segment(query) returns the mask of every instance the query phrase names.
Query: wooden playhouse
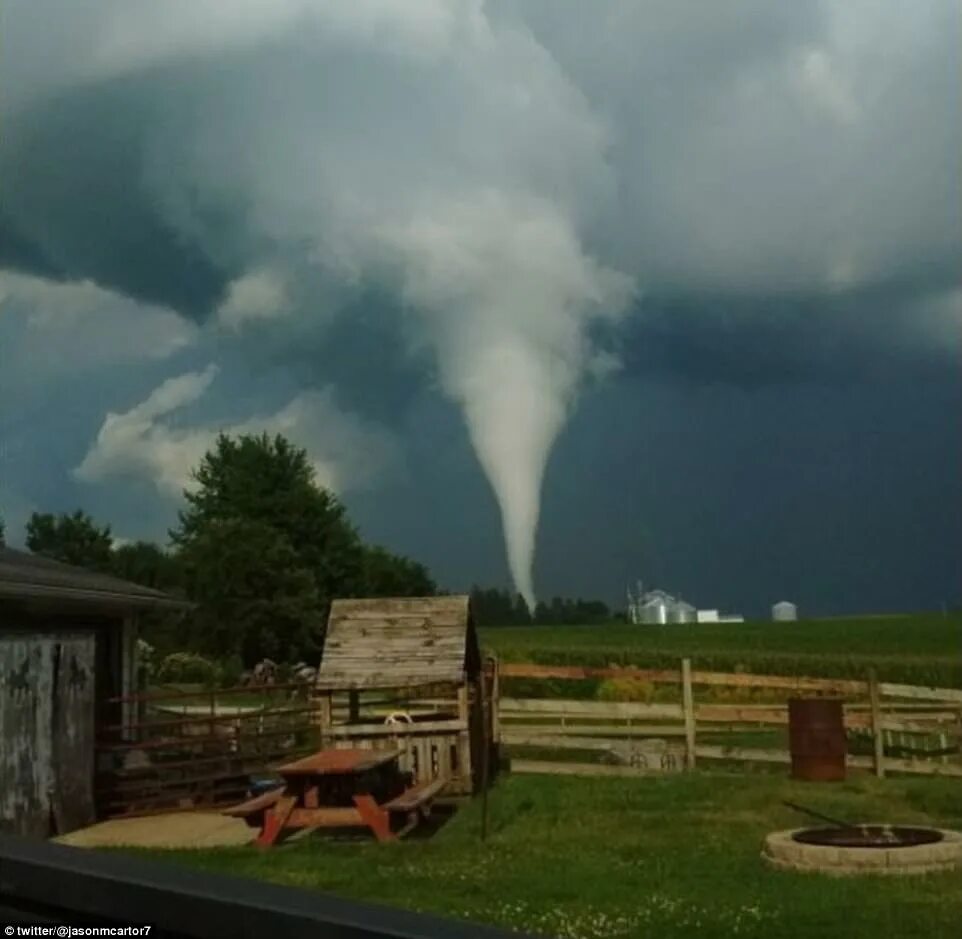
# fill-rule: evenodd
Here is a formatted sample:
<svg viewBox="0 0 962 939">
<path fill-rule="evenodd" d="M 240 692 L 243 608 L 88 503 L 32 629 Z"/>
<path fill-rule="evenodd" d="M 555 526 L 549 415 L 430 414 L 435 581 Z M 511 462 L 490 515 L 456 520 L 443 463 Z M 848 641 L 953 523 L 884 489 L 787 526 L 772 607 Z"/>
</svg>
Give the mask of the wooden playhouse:
<svg viewBox="0 0 962 939">
<path fill-rule="evenodd" d="M 314 692 L 323 746 L 337 748 L 400 749 L 400 765 L 419 784 L 442 778 L 447 779 L 446 794 L 467 795 L 480 790 L 489 765 L 493 772 L 497 686 L 496 666 L 492 659 L 483 664 L 467 595 L 420 598 L 374 599 L 346 599 L 333 601 Z"/>
</svg>

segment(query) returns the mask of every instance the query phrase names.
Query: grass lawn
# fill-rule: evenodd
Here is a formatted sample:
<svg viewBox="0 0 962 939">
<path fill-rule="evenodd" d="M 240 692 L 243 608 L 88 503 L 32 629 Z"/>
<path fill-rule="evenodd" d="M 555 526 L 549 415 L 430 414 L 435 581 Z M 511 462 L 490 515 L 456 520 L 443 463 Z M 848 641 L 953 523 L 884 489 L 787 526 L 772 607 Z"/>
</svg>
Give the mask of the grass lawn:
<svg viewBox="0 0 962 939">
<path fill-rule="evenodd" d="M 624 624 L 488 628 L 481 631 L 482 643 L 506 662 L 585 665 L 632 664 L 644 667 L 677 667 L 679 657 L 691 656 L 696 668 L 730 671 L 740 669 L 763 673 L 851 678 L 864 676 L 870 665 L 876 667 L 882 680 L 962 687 L 962 616 L 920 615 L 802 621 L 793 623 L 700 624 L 660 626 L 633 626 Z"/>
<path fill-rule="evenodd" d="M 365 842 L 335 842 L 315 836 L 261 854 L 252 848 L 162 852 L 178 863 L 330 892 L 335 894 L 503 925 L 555 937 L 727 937 L 731 936 L 790 937 L 955 937 L 962 919 L 962 873 L 900 879 L 863 877 L 845 880 L 769 870 L 759 857 L 761 839 L 770 831 L 806 824 L 780 802 L 785 798 L 852 821 L 918 822 L 962 828 L 962 801 L 957 780 L 857 778 L 845 783 L 820 785 L 792 782 L 782 774 L 736 775 L 700 772 L 647 779 L 592 779 L 504 776 L 490 796 L 490 835 L 485 845 L 478 842 L 480 802 L 470 803 L 430 839 L 382 845 Z"/>
</svg>

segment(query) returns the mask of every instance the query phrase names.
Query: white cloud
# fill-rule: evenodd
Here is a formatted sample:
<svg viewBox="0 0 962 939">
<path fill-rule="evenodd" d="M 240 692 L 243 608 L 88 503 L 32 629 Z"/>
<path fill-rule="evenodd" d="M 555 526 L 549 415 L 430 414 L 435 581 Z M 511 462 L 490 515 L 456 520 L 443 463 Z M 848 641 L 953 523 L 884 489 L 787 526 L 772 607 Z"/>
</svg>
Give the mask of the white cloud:
<svg viewBox="0 0 962 939">
<path fill-rule="evenodd" d="M 248 322 L 256 320 L 269 320 L 285 314 L 290 308 L 284 280 L 277 272 L 265 269 L 250 272 L 235 280 L 229 285 L 227 295 L 217 311 L 217 319 L 224 326 L 234 330 L 239 330 Z"/>
<path fill-rule="evenodd" d="M 108 413 L 91 447 L 73 474 L 87 483 L 100 483 L 112 478 L 149 479 L 166 497 L 177 498 L 194 485 L 191 475 L 221 432 L 234 436 L 243 434 L 280 433 L 307 451 L 320 484 L 337 492 L 366 487 L 391 466 L 396 458 L 396 445 L 385 430 L 366 423 L 338 408 L 330 389 L 302 392 L 275 413 L 228 424 L 185 425 L 172 415 L 201 399 L 217 375 L 217 368 L 211 365 L 203 371 L 186 373 L 163 382 L 143 401 L 124 413 Z"/>
<path fill-rule="evenodd" d="M 199 335 L 198 328 L 167 307 L 140 303 L 120 294 L 100 287 L 89 280 L 58 282 L 8 271 L 0 271 L 0 317 L 22 317 L 26 325 L 19 347 L 5 349 L 5 356 L 22 362 L 29 370 L 48 369 L 60 371 L 140 359 L 164 359 L 194 343 Z"/>
</svg>

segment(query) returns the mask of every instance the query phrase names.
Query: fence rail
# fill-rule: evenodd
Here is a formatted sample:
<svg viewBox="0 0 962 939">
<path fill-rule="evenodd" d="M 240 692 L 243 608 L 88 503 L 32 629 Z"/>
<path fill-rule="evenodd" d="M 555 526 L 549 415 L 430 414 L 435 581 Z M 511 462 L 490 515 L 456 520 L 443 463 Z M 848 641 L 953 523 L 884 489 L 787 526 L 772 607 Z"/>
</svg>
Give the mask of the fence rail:
<svg viewBox="0 0 962 939">
<path fill-rule="evenodd" d="M 848 755 L 848 766 L 883 775 L 888 772 L 962 777 L 962 762 L 949 760 L 962 749 L 962 690 L 880 682 L 870 673 L 864 681 L 697 671 L 684 659 L 679 670 L 504 664 L 500 670 L 502 678 L 579 680 L 605 678 L 627 678 L 674 686 L 682 703 L 650 703 L 504 697 L 500 699 L 500 740 L 506 747 L 604 754 L 628 766 L 524 758 L 512 760 L 513 771 L 619 775 L 647 774 L 660 767 L 650 767 L 651 749 L 644 753 L 646 738 L 663 738 L 672 768 L 679 762 L 692 769 L 698 760 L 776 763 L 790 763 L 791 757 L 787 749 L 718 744 L 719 734 L 748 734 L 783 729 L 789 722 L 787 703 L 735 704 L 696 701 L 697 686 L 774 690 L 845 697 L 844 723 L 854 742 L 865 741 L 871 753 Z M 698 741 L 698 735 L 710 734 L 710 742 Z"/>
</svg>

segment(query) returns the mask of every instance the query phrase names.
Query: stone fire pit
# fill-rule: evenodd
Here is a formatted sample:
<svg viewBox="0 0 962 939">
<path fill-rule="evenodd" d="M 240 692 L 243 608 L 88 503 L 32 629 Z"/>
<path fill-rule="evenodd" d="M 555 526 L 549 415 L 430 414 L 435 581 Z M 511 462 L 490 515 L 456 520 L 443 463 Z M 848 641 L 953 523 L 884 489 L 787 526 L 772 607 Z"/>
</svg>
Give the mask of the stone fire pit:
<svg viewBox="0 0 962 939">
<path fill-rule="evenodd" d="M 943 829 L 892 825 L 871 823 L 857 826 L 796 829 L 772 833 L 765 838 L 762 856 L 772 867 L 842 876 L 866 874 L 909 875 L 951 870 L 962 868 L 962 833 Z"/>
</svg>

